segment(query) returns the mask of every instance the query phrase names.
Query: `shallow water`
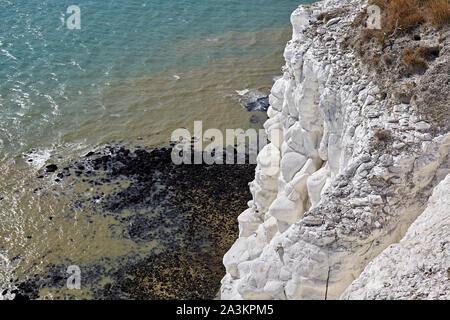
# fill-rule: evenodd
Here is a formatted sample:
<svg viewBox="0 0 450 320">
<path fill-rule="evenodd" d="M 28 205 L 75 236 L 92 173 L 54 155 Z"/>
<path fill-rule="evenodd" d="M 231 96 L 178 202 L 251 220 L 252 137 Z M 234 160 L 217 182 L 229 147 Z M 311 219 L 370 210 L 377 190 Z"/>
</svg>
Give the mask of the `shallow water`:
<svg viewBox="0 0 450 320">
<path fill-rule="evenodd" d="M 81 219 L 88 211 L 74 208 L 77 197 L 93 191 L 79 180 L 72 188 L 63 188 L 53 179 L 35 179 L 48 163 L 69 164 L 96 146 L 115 140 L 130 145 L 155 146 L 166 145 L 173 130 L 181 127 L 192 128 L 194 120 L 202 120 L 204 129 L 247 128 L 260 125 L 250 123 L 251 116 L 265 117 L 260 113 L 247 111 L 240 103 L 239 90 L 249 89 L 267 94 L 283 63 L 283 49 L 291 34 L 288 17 L 301 0 L 257 0 L 235 1 L 218 0 L 140 1 L 78 1 L 81 11 L 81 30 L 68 30 L 63 22 L 69 16 L 65 12 L 71 1 L 16 1 L 0 0 L 0 182 L 0 288 L 4 288 L 11 277 L 22 279 L 43 272 L 51 265 L 62 267 L 74 263 L 87 266 L 94 261 L 108 270 L 108 261 L 147 258 L 146 254 L 159 246 L 158 241 L 138 242 L 118 236 L 121 232 L 114 219 L 93 214 L 91 219 Z M 78 297 L 93 297 L 88 293 L 79 293 Z"/>
<path fill-rule="evenodd" d="M 267 0 L 229 1 L 187 1 L 96 1 L 84 0 L 79 2 L 81 13 L 81 30 L 69 30 L 63 23 L 68 16 L 65 12 L 71 1 L 4 1 L 0 2 L 0 77 L 1 81 L 0 90 L 0 147 L 3 154 L 12 154 L 37 146 L 49 146 L 53 143 L 96 143 L 118 136 L 123 137 L 125 123 L 131 126 L 131 137 L 160 131 L 167 122 L 177 126 L 181 121 L 171 119 L 177 115 L 171 108 L 190 110 L 182 113 L 193 116 L 182 123 L 189 123 L 202 112 L 211 118 L 220 111 L 221 124 L 231 126 L 236 118 L 244 117 L 244 113 L 232 119 L 221 116 L 239 112 L 230 101 L 236 90 L 261 88 L 267 90 L 271 85 L 272 77 L 279 74 L 284 44 L 290 35 L 289 14 L 298 4 L 298 0 L 271 1 Z M 164 121 L 155 129 L 151 121 L 156 117 Z M 158 143 L 167 140 L 168 129 L 163 138 L 151 142 Z M 142 119 L 141 123 L 135 125 L 136 119 Z"/>
</svg>

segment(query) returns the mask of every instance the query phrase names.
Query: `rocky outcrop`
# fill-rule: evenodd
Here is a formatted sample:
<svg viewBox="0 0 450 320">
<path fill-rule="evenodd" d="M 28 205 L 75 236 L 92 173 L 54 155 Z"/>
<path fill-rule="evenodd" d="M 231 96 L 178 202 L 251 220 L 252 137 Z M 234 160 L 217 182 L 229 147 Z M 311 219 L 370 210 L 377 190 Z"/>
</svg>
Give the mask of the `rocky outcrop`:
<svg viewBox="0 0 450 320">
<path fill-rule="evenodd" d="M 341 298 L 346 299 L 450 299 L 450 175 L 435 188 L 426 209 L 410 227 L 405 237 L 397 244 L 392 245 L 384 251 L 368 265 L 360 276 L 346 291 Z"/>
<path fill-rule="evenodd" d="M 449 172 L 450 135 L 447 121 L 445 127 L 431 122 L 414 110 L 424 107 L 420 96 L 409 100 L 399 98 L 397 93 L 380 84 L 351 47 L 344 45 L 347 37 L 354 28 L 354 22 L 365 4 L 360 1 L 344 0 L 329 0 L 309 6 L 300 6 L 292 15 L 293 37 L 286 47 L 284 55 L 286 63 L 283 69 L 283 77 L 276 81 L 269 97 L 268 119 L 264 126 L 271 142 L 258 155 L 255 179 L 249 186 L 254 199 L 249 202 L 249 208 L 238 218 L 240 236 L 223 258 L 227 273 L 222 282 L 221 299 L 337 299 L 360 274 L 370 261 L 390 245 L 402 239 L 411 223 L 422 213 L 433 189 Z M 448 61 L 448 56 L 441 55 L 432 63 L 424 76 L 414 76 L 419 86 L 434 73 L 440 72 Z M 334 12 L 325 22 L 316 18 L 323 12 Z M 412 79 L 397 79 L 404 82 Z"/>
</svg>

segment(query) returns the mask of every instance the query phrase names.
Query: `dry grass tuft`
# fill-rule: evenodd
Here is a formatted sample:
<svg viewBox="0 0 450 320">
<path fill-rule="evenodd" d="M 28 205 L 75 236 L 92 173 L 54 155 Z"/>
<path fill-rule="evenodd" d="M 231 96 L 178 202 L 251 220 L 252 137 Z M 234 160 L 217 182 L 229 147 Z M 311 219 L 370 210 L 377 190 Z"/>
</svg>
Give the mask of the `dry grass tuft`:
<svg viewBox="0 0 450 320">
<path fill-rule="evenodd" d="M 419 56 L 415 53 L 413 49 L 409 48 L 403 52 L 402 61 L 404 63 L 407 68 L 409 72 L 419 72 L 423 71 L 427 69 L 428 65 L 425 59 Z"/>
<path fill-rule="evenodd" d="M 345 12 L 345 10 L 340 8 L 331 11 L 325 12 L 320 13 L 317 17 L 317 20 L 324 21 L 325 23 L 334 18 L 340 15 Z"/>
<path fill-rule="evenodd" d="M 417 55 L 423 58 L 428 60 L 431 59 L 436 58 L 439 56 L 440 50 L 439 46 L 427 47 L 429 46 L 419 46 L 415 51 Z"/>
<path fill-rule="evenodd" d="M 438 28 L 442 28 L 450 24 L 450 6 L 448 0 L 426 0 L 427 6 L 426 15 L 428 15 L 428 21 L 434 26 Z"/>
<path fill-rule="evenodd" d="M 378 140 L 383 141 L 387 141 L 391 139 L 392 138 L 391 131 L 382 129 L 380 129 L 375 131 L 375 136 L 376 136 Z"/>
<path fill-rule="evenodd" d="M 416 72 L 425 70 L 428 66 L 427 61 L 438 57 L 440 50 L 438 46 L 429 47 L 427 46 L 421 46 L 414 49 L 412 48 L 408 48 L 404 50 L 402 58 L 402 62 L 408 67 L 408 71 L 412 72 Z"/>
<path fill-rule="evenodd" d="M 317 16 L 317 20 L 322 20 L 320 21 L 324 20 L 326 22 L 333 18 L 333 17 L 330 13 L 326 12 L 323 12 Z"/>
<path fill-rule="evenodd" d="M 383 44 L 385 41 L 385 36 L 382 30 L 372 29 L 364 29 L 362 35 L 363 42 L 364 41 L 370 41 L 371 39 L 375 39 L 381 44 Z"/>
<path fill-rule="evenodd" d="M 405 32 L 410 30 L 425 22 L 419 7 L 414 0 L 391 0 L 387 5 L 385 12 L 390 12 L 386 16 L 385 20 L 385 24 L 386 32 L 392 33 L 398 30 Z"/>
<path fill-rule="evenodd" d="M 379 6 L 382 12 L 382 32 L 385 34 L 393 34 L 397 32 L 403 33 L 411 30 L 418 26 L 426 23 L 438 28 L 442 28 L 448 26 L 450 23 L 450 6 L 448 0 L 371 0 L 369 4 Z"/>
</svg>

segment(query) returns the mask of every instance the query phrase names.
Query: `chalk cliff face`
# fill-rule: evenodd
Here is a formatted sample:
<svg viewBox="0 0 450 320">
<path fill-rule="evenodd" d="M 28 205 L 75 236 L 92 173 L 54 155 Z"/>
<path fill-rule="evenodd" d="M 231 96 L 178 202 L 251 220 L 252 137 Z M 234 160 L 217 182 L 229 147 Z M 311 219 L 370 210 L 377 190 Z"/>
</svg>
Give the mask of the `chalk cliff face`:
<svg viewBox="0 0 450 320">
<path fill-rule="evenodd" d="M 347 299 L 446 299 L 450 299 L 450 237 L 450 175 L 435 188 L 426 209 L 410 227 L 405 237 L 397 244 L 393 244 L 371 262 L 356 281 L 347 289 L 342 298 Z"/>
<path fill-rule="evenodd" d="M 353 49 L 343 45 L 355 18 L 365 5 L 363 1 L 329 0 L 309 6 L 300 6 L 292 15 L 293 39 L 286 45 L 284 74 L 273 86 L 270 97 L 269 119 L 264 126 L 271 142 L 260 152 L 254 180 L 249 186 L 254 198 L 238 220 L 241 235 L 223 258 L 227 273 L 222 282 L 221 299 L 338 299 L 371 261 L 390 245 L 400 241 L 410 226 L 423 211 L 434 187 L 450 172 L 450 135 L 447 127 L 439 127 L 426 121 L 414 111 L 420 106 L 420 99 L 410 100 L 398 99 L 396 93 L 376 82 Z M 363 280 L 357 281 L 343 297 L 350 298 L 382 297 L 360 291 L 374 274 L 373 267 L 365 271 Z M 436 59 L 427 72 L 440 69 L 448 70 L 448 55 Z M 325 12 L 340 12 L 326 22 L 318 21 L 317 16 Z M 447 217 L 450 213 L 447 202 L 442 209 Z M 448 227 L 442 236 L 449 237 Z M 421 78 L 417 76 L 415 80 L 420 84 Z M 412 80 L 398 79 L 400 83 Z"/>
</svg>

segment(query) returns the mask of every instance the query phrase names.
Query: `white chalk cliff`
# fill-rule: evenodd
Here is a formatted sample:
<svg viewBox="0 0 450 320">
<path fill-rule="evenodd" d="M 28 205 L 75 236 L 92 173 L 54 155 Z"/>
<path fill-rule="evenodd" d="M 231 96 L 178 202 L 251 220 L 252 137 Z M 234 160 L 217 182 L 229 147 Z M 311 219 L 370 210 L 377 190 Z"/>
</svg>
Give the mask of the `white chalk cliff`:
<svg viewBox="0 0 450 320">
<path fill-rule="evenodd" d="M 449 241 L 450 227 L 450 175 L 435 188 L 426 209 L 410 227 L 405 237 L 397 244 L 393 244 L 371 262 L 356 281 L 347 289 L 342 298 L 351 299 L 450 299 L 450 283 L 449 279 L 450 269 L 450 245 Z"/>
<path fill-rule="evenodd" d="M 308 6 L 300 6 L 292 15 L 293 35 L 284 52 L 286 63 L 283 76 L 273 86 L 270 97 L 269 119 L 264 126 L 271 142 L 258 155 L 255 180 L 249 184 L 253 197 L 248 209 L 238 217 L 240 236 L 224 257 L 227 274 L 222 280 L 221 299 L 339 299 L 345 290 L 344 298 L 384 298 L 391 297 L 383 283 L 389 282 L 391 288 L 401 281 L 401 268 L 410 264 L 409 259 L 415 260 L 413 268 L 421 268 L 420 259 L 428 260 L 429 254 L 441 261 L 437 268 L 448 266 L 450 239 L 449 220 L 448 181 L 437 194 L 422 218 L 398 246 L 384 251 L 388 247 L 402 239 L 411 225 L 424 211 L 433 189 L 450 171 L 450 134 L 444 130 L 429 131 L 432 124 L 425 122 L 413 113 L 414 103 L 401 102 L 389 107 L 394 99 L 382 93 L 379 87 L 362 71 L 360 59 L 349 49 L 344 51 L 340 46 L 356 15 L 360 12 L 365 2 L 348 0 L 328 0 Z M 324 23 L 317 23 L 317 14 L 339 8 L 347 12 Z M 385 149 L 377 147 L 377 133 L 387 129 L 391 140 Z M 448 281 L 440 287 L 449 298 L 448 273 L 437 279 Z M 442 221 L 427 221 L 437 212 Z M 408 298 L 408 294 L 395 293 L 394 297 Z M 429 252 L 443 247 L 443 251 L 435 255 Z M 417 253 L 405 254 L 422 245 Z M 398 265 L 383 269 L 392 261 Z M 408 286 L 414 287 L 412 279 Z M 423 278 L 415 278 L 417 283 Z"/>
</svg>

